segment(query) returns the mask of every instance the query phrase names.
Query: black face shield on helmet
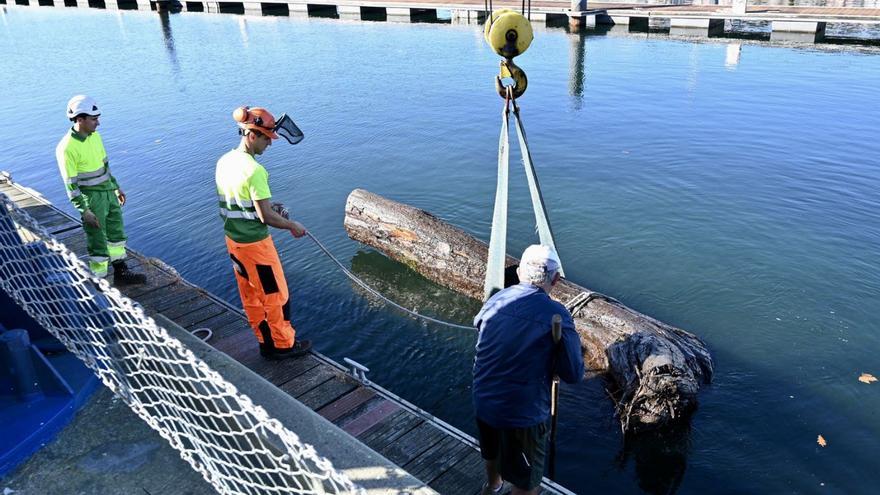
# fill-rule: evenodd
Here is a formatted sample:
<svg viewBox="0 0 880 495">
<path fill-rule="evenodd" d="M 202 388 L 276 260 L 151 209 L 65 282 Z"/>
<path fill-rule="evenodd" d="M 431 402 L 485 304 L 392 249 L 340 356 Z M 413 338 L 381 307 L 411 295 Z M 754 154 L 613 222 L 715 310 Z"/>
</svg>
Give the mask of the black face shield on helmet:
<svg viewBox="0 0 880 495">
<path fill-rule="evenodd" d="M 304 134 L 302 132 L 289 116 L 283 113 L 277 121 L 274 130 L 278 135 L 285 138 L 292 145 L 298 144 L 304 138 Z"/>
</svg>

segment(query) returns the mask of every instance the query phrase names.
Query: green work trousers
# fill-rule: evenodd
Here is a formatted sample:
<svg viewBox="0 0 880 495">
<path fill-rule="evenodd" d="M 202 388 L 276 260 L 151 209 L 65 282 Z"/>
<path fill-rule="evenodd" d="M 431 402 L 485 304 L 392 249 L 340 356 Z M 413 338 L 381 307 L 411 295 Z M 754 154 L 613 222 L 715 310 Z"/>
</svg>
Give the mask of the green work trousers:
<svg viewBox="0 0 880 495">
<path fill-rule="evenodd" d="M 94 228 L 83 224 L 87 239 L 87 249 L 89 256 L 89 265 L 92 272 L 99 277 L 104 277 L 108 274 L 109 263 L 124 259 L 126 255 L 125 246 L 126 237 L 123 224 L 121 208 L 115 190 L 98 190 L 92 191 L 82 190 L 82 194 L 88 195 L 90 208 L 97 218 L 101 228 Z"/>
</svg>

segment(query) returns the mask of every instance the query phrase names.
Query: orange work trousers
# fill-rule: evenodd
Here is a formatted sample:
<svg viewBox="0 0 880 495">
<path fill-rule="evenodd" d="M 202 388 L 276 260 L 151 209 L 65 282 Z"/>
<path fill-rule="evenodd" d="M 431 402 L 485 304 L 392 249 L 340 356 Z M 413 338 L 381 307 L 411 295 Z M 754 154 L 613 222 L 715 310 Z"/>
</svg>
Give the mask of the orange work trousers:
<svg viewBox="0 0 880 495">
<path fill-rule="evenodd" d="M 226 236 L 226 244 L 232 262 L 244 310 L 259 342 L 277 349 L 285 349 L 294 346 L 295 330 L 290 322 L 290 306 L 288 289 L 280 260 L 271 237 L 252 243 L 238 243 Z"/>
</svg>

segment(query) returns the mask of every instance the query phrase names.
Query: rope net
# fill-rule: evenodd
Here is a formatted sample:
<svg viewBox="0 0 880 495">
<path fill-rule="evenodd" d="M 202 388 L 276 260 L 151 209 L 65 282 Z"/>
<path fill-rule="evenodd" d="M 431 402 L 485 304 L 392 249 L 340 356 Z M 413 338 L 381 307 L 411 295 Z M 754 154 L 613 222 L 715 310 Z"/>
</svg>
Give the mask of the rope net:
<svg viewBox="0 0 880 495">
<path fill-rule="evenodd" d="M 139 416 L 169 442 L 191 466 L 221 494 L 310 494 L 365 493 L 327 460 L 238 390 L 144 313 L 142 309 L 103 280 L 94 277 L 83 262 L 5 195 L 0 192 L 0 287 L 83 362 Z"/>
</svg>

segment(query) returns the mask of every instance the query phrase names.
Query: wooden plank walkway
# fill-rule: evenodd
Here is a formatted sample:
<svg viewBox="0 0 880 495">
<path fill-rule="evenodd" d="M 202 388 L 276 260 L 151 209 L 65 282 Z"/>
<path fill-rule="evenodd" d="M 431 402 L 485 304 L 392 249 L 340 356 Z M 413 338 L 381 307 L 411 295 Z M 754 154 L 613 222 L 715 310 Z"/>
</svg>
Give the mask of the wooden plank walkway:
<svg viewBox="0 0 880 495">
<path fill-rule="evenodd" d="M 149 284 L 119 288 L 124 294 L 141 305 L 149 316 L 160 313 L 189 331 L 207 327 L 214 333 L 208 342 L 271 382 L 441 494 L 474 495 L 480 492 L 484 478 L 483 464 L 473 438 L 376 385 L 365 386 L 346 372 L 344 367 L 317 352 L 299 358 L 277 362 L 266 361 L 259 356 L 256 339 L 241 311 L 180 277 L 172 267 L 129 249 L 129 265 L 144 272 L 149 278 Z M 36 219 L 53 235 L 80 257 L 87 255 L 85 237 L 78 221 L 50 204 L 38 194 L 0 176 L 0 191 Z M 545 479 L 544 493 L 571 494 L 568 490 Z"/>
</svg>

